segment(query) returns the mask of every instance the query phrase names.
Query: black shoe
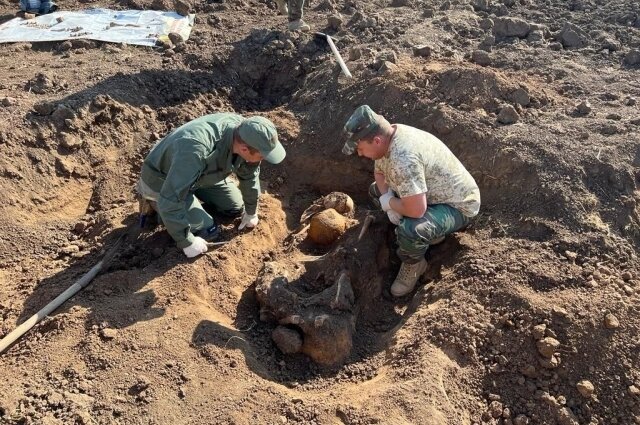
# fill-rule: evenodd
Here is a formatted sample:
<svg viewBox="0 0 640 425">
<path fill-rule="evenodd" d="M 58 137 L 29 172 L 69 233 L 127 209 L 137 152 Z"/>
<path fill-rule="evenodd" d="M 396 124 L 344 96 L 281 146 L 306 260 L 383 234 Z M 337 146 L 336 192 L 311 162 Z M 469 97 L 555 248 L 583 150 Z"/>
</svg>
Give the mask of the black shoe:
<svg viewBox="0 0 640 425">
<path fill-rule="evenodd" d="M 210 227 L 209 228 L 200 230 L 196 235 L 196 236 L 200 237 L 206 241 L 209 242 L 213 242 L 218 240 L 220 236 L 220 230 L 219 225 L 215 224 Z"/>
</svg>

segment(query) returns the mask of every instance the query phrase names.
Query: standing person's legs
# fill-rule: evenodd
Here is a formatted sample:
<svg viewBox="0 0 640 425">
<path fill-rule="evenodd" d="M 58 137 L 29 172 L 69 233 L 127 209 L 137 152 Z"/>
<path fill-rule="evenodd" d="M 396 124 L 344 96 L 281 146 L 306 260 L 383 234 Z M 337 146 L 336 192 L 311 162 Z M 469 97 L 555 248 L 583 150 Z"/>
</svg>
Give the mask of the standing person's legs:
<svg viewBox="0 0 640 425">
<path fill-rule="evenodd" d="M 225 179 L 214 186 L 195 190 L 196 197 L 204 204 L 211 207 L 217 212 L 223 215 L 234 217 L 240 215 L 244 208 L 244 204 L 241 192 L 234 182 L 228 182 Z"/>
<path fill-rule="evenodd" d="M 310 26 L 303 21 L 303 9 L 305 0 L 288 0 L 288 16 L 289 22 L 288 29 L 295 31 L 310 31 Z"/>
</svg>

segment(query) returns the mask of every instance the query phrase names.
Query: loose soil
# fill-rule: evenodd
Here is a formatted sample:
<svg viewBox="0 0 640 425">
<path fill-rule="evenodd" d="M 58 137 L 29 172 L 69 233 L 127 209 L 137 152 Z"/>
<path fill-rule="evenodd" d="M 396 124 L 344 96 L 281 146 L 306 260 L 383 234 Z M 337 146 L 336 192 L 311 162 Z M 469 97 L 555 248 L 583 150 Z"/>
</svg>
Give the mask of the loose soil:
<svg viewBox="0 0 640 425">
<path fill-rule="evenodd" d="M 0 337 L 6 335 L 87 272 L 122 234 L 129 235 L 107 270 L 0 356 L 0 423 L 15 424 L 517 424 L 640 424 L 640 191 L 640 109 L 640 6 L 635 0 L 390 0 L 314 0 L 305 11 L 313 30 L 333 34 L 354 78 L 344 78 L 327 45 L 312 34 L 286 33 L 286 20 L 270 0 L 231 0 L 188 4 L 197 20 L 189 41 L 150 49 L 89 41 L 0 45 Z M 259 226 L 251 232 L 237 232 L 237 222 L 224 222 L 224 236 L 232 241 L 192 261 L 184 258 L 161 227 L 134 235 L 137 219 L 133 189 L 145 154 L 164 133 L 200 115 L 220 111 L 263 115 L 274 121 L 289 155 L 281 166 L 264 166 Z M 483 209 L 471 227 L 428 251 L 429 268 L 415 294 L 395 301 L 387 292 L 400 263 L 393 251 L 393 228 L 384 220 L 376 220 L 361 242 L 354 242 L 367 211 L 367 189 L 372 177 L 372 162 L 342 155 L 342 125 L 356 106 L 366 103 L 392 121 L 416 126 L 439 136 L 464 163 L 480 185 Z M 349 270 L 358 306 L 350 355 L 338 365 L 320 366 L 302 354 L 284 355 L 270 338 L 275 325 L 261 321 L 254 286 L 265 263 L 278 263 L 309 293 L 322 291 L 344 267 Z M 316 201 L 332 191 L 346 192 L 356 201 L 355 220 L 343 236 L 328 247 L 308 242 L 299 216 Z M 175 9 L 168 0 L 60 0 L 63 11 L 89 7 Z M 18 3 L 0 0 L 0 23 L 13 18 Z"/>
</svg>

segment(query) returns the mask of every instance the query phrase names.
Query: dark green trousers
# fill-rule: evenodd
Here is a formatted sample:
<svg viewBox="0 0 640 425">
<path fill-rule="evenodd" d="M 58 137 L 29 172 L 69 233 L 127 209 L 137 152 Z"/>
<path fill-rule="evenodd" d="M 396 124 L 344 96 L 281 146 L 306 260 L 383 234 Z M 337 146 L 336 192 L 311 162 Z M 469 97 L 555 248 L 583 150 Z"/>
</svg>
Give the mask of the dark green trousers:
<svg viewBox="0 0 640 425">
<path fill-rule="evenodd" d="M 202 205 L 223 215 L 234 216 L 238 215 L 243 211 L 244 205 L 240 190 L 234 182 L 225 179 L 213 186 L 196 190 L 194 193 L 190 193 L 185 200 L 186 212 L 191 228 L 193 232 L 210 228 L 214 223 L 213 219 Z M 138 193 L 143 197 L 152 201 L 157 201 L 159 194 L 155 192 L 140 180 L 137 186 Z"/>
</svg>

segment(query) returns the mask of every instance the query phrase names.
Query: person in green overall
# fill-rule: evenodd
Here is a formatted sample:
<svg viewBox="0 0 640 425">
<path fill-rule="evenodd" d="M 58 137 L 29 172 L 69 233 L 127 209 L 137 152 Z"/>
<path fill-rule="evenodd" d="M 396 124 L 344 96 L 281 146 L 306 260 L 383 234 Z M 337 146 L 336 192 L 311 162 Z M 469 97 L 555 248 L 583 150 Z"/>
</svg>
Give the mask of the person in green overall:
<svg viewBox="0 0 640 425">
<path fill-rule="evenodd" d="M 257 116 L 246 118 L 234 113 L 217 113 L 198 118 L 185 124 L 169 133 L 152 148 L 143 163 L 137 190 L 141 198 L 146 199 L 157 212 L 168 232 L 188 258 L 192 258 L 207 251 L 207 240 L 214 240 L 219 234 L 218 228 L 210 214 L 204 210 L 203 204 L 224 216 L 241 216 L 240 230 L 255 227 L 259 221 L 257 210 L 260 187 L 259 177 L 261 159 L 273 164 L 279 164 L 287 154 L 278 139 L 277 131 L 273 123 L 265 118 Z M 237 184 L 229 178 L 232 173 L 237 179 Z"/>
<path fill-rule="evenodd" d="M 446 235 L 465 228 L 478 213 L 480 206 L 480 192 L 475 180 L 445 144 L 432 134 L 404 124 L 391 124 L 383 117 L 377 114 L 368 105 L 362 105 L 355 110 L 343 128 L 348 136 L 342 152 L 349 155 L 356 152 L 361 156 L 374 160 L 374 182 L 368 190 L 376 205 L 386 212 L 389 219 L 396 227 L 398 248 L 397 252 L 402 262 L 399 272 L 390 289 L 391 294 L 398 297 L 411 293 L 421 275 L 427 270 L 425 255 L 429 247 L 442 241 Z"/>
</svg>

